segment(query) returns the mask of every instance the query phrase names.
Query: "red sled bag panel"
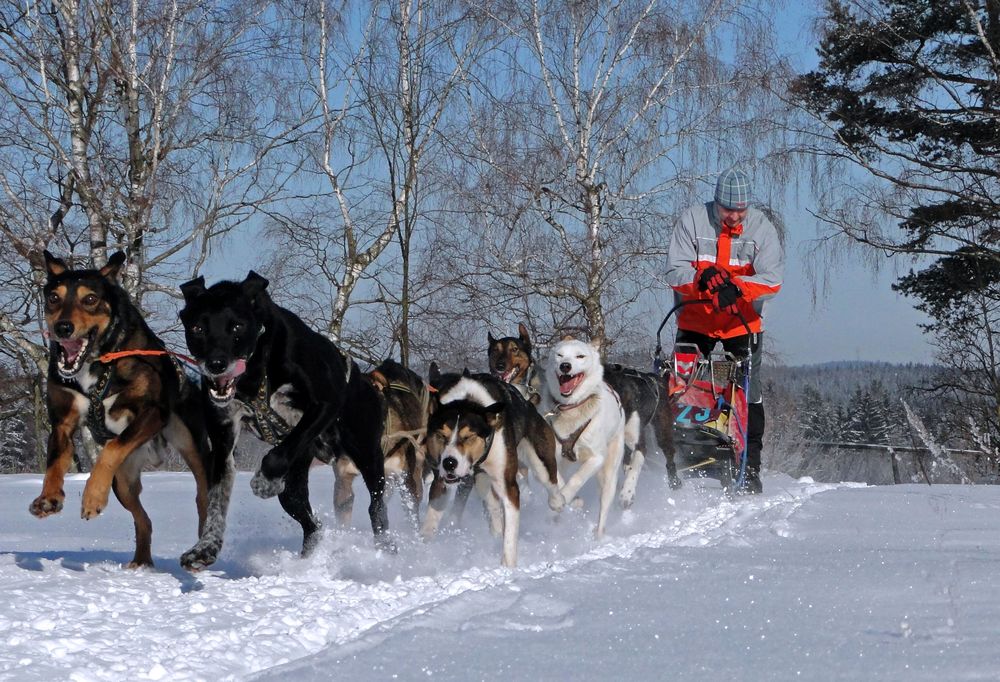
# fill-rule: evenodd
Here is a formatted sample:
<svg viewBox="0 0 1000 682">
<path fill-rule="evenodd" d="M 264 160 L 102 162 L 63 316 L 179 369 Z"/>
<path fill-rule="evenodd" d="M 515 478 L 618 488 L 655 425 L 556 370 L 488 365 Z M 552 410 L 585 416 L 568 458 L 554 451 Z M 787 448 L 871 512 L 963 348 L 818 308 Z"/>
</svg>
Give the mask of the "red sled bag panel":
<svg viewBox="0 0 1000 682">
<path fill-rule="evenodd" d="M 744 451 L 746 438 L 745 431 L 748 415 L 746 392 L 732 381 L 723 387 L 715 387 L 711 381 L 696 379 L 687 384 L 670 376 L 669 389 L 674 398 L 673 410 L 675 427 L 681 429 L 697 429 L 703 433 L 714 433 L 720 440 L 722 444 L 730 445 L 737 456 Z"/>
</svg>

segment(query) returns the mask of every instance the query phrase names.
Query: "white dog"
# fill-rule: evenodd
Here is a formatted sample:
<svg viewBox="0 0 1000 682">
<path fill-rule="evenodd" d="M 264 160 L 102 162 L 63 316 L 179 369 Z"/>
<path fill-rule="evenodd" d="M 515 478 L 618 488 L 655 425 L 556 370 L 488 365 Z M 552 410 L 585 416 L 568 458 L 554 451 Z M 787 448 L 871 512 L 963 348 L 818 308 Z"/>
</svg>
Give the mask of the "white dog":
<svg viewBox="0 0 1000 682">
<path fill-rule="evenodd" d="M 548 396 L 555 404 L 550 413 L 549 419 L 562 446 L 562 456 L 571 461 L 579 461 L 580 466 L 566 482 L 561 490 L 563 498 L 568 501 L 572 500 L 587 480 L 596 475 L 600 496 L 600 510 L 595 536 L 599 539 L 603 536 L 607 517 L 615 492 L 624 452 L 624 438 L 625 418 L 618 395 L 603 381 L 603 372 L 598 343 L 585 343 L 567 336 L 552 349 L 545 371 L 545 380 Z"/>
</svg>

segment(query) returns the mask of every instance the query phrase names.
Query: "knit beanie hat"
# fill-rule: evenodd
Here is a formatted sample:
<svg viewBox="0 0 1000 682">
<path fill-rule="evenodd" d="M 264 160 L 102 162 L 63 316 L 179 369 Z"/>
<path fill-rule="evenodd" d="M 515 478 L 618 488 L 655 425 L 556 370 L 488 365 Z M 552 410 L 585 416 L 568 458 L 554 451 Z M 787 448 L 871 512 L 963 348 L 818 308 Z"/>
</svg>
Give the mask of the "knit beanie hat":
<svg viewBox="0 0 1000 682">
<path fill-rule="evenodd" d="M 714 199 L 717 204 L 727 209 L 734 210 L 742 210 L 748 207 L 751 194 L 751 188 L 749 176 L 742 170 L 734 166 L 722 172 L 718 179 L 715 191 Z"/>
</svg>

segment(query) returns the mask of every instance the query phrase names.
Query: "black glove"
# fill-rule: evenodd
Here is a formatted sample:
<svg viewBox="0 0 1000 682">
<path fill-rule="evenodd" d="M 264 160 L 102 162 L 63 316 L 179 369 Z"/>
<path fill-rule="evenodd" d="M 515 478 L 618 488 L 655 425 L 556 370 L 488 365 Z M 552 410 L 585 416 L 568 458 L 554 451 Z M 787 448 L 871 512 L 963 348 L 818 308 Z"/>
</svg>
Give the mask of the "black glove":
<svg viewBox="0 0 1000 682">
<path fill-rule="evenodd" d="M 728 280 L 720 287 L 713 292 L 713 303 L 716 309 L 721 311 L 726 310 L 731 313 L 735 313 L 737 309 L 735 305 L 738 299 L 742 298 L 742 291 L 734 284 Z"/>
<path fill-rule="evenodd" d="M 696 283 L 700 291 L 707 291 L 714 294 L 718 289 L 728 283 L 730 279 L 729 273 L 724 270 L 720 270 L 713 265 L 711 265 L 701 272 Z"/>
</svg>

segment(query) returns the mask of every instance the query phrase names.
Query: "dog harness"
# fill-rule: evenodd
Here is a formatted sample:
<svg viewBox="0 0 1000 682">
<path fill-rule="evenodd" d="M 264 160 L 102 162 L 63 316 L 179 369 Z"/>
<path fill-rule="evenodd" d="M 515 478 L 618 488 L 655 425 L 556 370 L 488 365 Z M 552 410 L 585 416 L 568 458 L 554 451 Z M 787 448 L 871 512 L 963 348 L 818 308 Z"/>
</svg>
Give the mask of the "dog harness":
<svg viewBox="0 0 1000 682">
<path fill-rule="evenodd" d="M 592 420 L 588 420 L 575 431 L 565 438 L 557 437 L 562 447 L 562 454 L 568 461 L 577 462 L 577 456 L 575 452 L 575 446 L 582 434 L 590 424 Z"/>
<path fill-rule="evenodd" d="M 402 443 L 408 441 L 416 449 L 421 448 L 421 442 L 426 433 L 426 417 L 429 405 L 429 387 L 425 384 L 422 391 L 416 392 L 411 386 L 396 382 L 391 382 L 376 370 L 367 374 L 373 385 L 377 387 L 380 393 L 386 390 L 390 390 L 409 394 L 420 400 L 423 427 L 411 430 L 396 430 L 392 411 L 386 408 L 384 433 L 381 440 L 384 453 L 391 453 Z"/>
<path fill-rule="evenodd" d="M 529 366 L 525 376 L 525 383 L 523 384 L 526 395 L 524 397 L 530 401 L 532 397 L 537 397 L 540 402 L 541 394 L 533 384 L 538 376 L 534 361 Z"/>
<path fill-rule="evenodd" d="M 272 408 L 269 402 L 268 378 L 265 372 L 256 395 L 247 405 L 250 409 L 250 414 L 254 427 L 262 439 L 272 446 L 276 445 L 291 431 L 291 427 L 285 419 Z"/>
<path fill-rule="evenodd" d="M 575 452 L 575 447 L 579 439 L 590 424 L 593 418 L 586 421 L 576 430 L 564 438 L 555 434 L 562 447 L 562 454 L 568 461 L 577 462 L 577 456 Z M 597 397 L 592 395 L 579 402 L 567 405 L 560 404 L 556 407 L 560 411 L 567 411 L 581 406 Z M 621 400 L 617 392 L 610 385 L 605 382 L 605 385 L 613 395 L 618 403 L 621 408 Z M 556 414 L 556 412 L 551 412 L 546 415 L 547 418 Z"/>
<path fill-rule="evenodd" d="M 84 391 L 79 382 L 75 380 L 65 380 L 58 376 L 59 383 L 87 396 L 89 404 L 85 424 L 97 444 L 102 446 L 117 435 L 107 428 L 105 407 L 103 402 L 107 395 L 112 377 L 112 367 L 109 363 L 99 360 L 101 369 L 96 381 L 88 391 Z M 105 336 L 114 337 L 110 345 L 114 348 L 124 340 L 125 328 L 116 326 L 105 331 Z"/>
<path fill-rule="evenodd" d="M 286 420 L 271 407 L 269 400 L 270 395 L 268 378 L 265 371 L 255 397 L 246 403 L 250 410 L 250 415 L 252 423 L 257 432 L 266 443 L 273 446 L 277 445 L 293 428 Z M 353 361 L 346 352 L 340 351 L 345 359 L 346 365 L 345 381 L 349 383 L 352 372 Z M 264 334 L 262 329 L 258 336 Z"/>
<path fill-rule="evenodd" d="M 108 429 L 106 423 L 106 413 L 103 401 L 107 394 L 110 384 L 112 369 L 110 365 L 104 364 L 98 379 L 88 392 L 89 406 L 87 416 L 86 425 L 96 443 L 102 446 L 117 435 Z"/>
</svg>

